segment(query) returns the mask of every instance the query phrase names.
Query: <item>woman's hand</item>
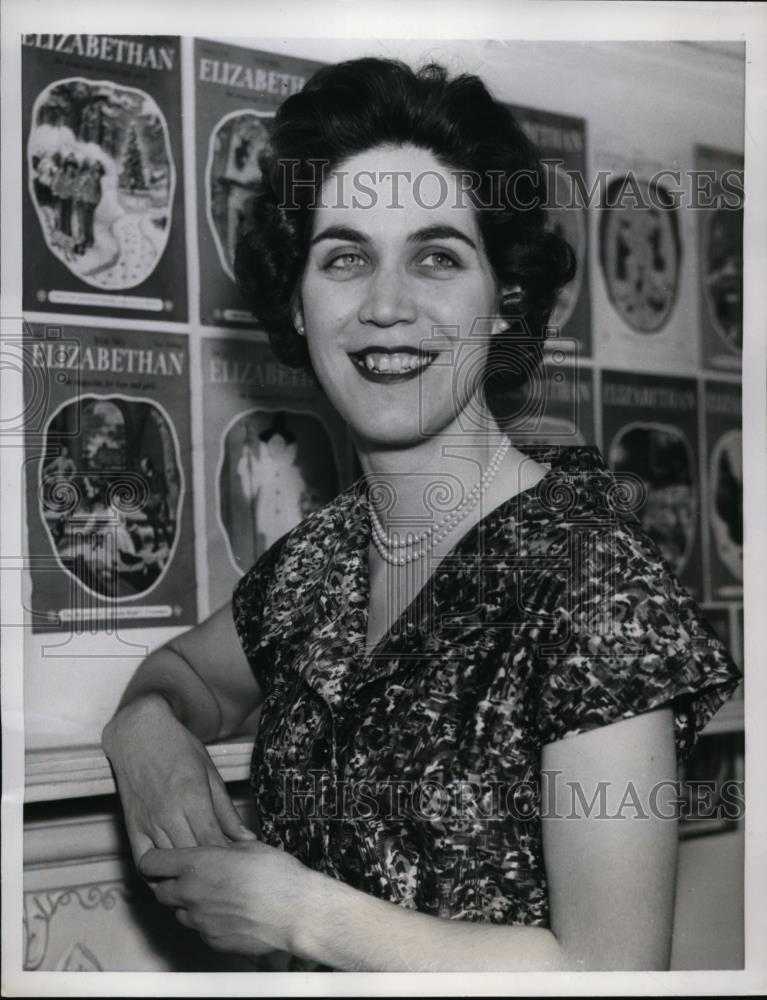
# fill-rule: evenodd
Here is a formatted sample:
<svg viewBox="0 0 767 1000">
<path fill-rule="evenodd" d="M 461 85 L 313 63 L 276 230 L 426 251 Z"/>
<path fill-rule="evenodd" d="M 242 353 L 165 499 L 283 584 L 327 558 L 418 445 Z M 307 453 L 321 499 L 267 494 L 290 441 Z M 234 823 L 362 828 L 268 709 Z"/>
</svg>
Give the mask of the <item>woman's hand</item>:
<svg viewBox="0 0 767 1000">
<path fill-rule="evenodd" d="M 123 807 L 126 826 L 135 863 L 151 848 L 182 848 L 209 845 L 225 845 L 231 840 L 256 840 L 255 835 L 244 826 L 227 793 L 225 786 L 202 743 L 178 721 L 167 702 L 159 696 L 146 696 L 129 703 L 121 709 L 108 725 L 104 734 L 104 747 L 113 767 Z"/>
<path fill-rule="evenodd" d="M 218 950 L 252 957 L 271 950 L 282 950 L 298 954 L 298 920 L 310 909 L 309 900 L 316 902 L 319 896 L 317 884 L 324 877 L 307 868 L 289 854 L 259 842 L 247 843 L 242 842 L 220 847 L 168 850 L 151 850 L 142 857 L 139 867 L 142 874 L 155 884 L 155 896 L 161 903 L 175 908 L 178 920 L 185 926 L 198 931 L 207 944 Z"/>
</svg>

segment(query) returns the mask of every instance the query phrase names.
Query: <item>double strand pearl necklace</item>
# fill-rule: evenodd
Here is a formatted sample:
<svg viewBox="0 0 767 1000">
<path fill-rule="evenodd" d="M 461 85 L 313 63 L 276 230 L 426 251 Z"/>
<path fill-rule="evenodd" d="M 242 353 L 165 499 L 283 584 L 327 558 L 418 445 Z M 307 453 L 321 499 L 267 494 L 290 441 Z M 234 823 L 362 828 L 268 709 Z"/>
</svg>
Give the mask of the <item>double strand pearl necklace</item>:
<svg viewBox="0 0 767 1000">
<path fill-rule="evenodd" d="M 479 503 L 495 477 L 510 447 L 510 441 L 506 436 L 499 446 L 479 481 L 456 508 L 438 522 L 417 535 L 410 532 L 402 539 L 398 535 L 390 536 L 385 530 L 377 514 L 371 504 L 370 511 L 372 537 L 378 551 L 384 560 L 392 565 L 403 566 L 423 558 L 457 526 Z"/>
</svg>

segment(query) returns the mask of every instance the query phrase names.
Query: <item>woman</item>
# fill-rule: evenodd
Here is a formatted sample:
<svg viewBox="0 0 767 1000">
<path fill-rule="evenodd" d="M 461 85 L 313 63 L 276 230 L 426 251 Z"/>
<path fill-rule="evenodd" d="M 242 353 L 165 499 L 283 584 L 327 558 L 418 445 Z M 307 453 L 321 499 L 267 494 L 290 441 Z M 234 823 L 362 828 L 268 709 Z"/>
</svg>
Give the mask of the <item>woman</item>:
<svg viewBox="0 0 767 1000">
<path fill-rule="evenodd" d="M 354 435 L 364 477 L 273 545 L 238 584 L 231 605 L 147 658 L 132 681 L 103 739 L 118 781 L 135 859 L 161 900 L 214 946 L 252 956 L 272 947 L 340 970 L 459 970 L 662 969 L 668 967 L 676 854 L 673 791 L 677 762 L 739 679 L 737 669 L 628 512 L 625 493 L 591 448 L 519 448 L 502 432 L 487 399 L 501 413 L 503 387 L 534 376 L 546 317 L 574 266 L 567 246 L 544 230 L 543 191 L 534 151 L 505 108 L 472 76 L 452 80 L 436 65 L 415 73 L 398 62 L 365 59 L 322 69 L 278 111 L 264 163 L 264 187 L 236 257 L 239 280 L 285 362 L 308 365 Z M 202 744 L 251 729 L 261 706 L 252 774 L 261 840 L 243 827 Z"/>
</svg>

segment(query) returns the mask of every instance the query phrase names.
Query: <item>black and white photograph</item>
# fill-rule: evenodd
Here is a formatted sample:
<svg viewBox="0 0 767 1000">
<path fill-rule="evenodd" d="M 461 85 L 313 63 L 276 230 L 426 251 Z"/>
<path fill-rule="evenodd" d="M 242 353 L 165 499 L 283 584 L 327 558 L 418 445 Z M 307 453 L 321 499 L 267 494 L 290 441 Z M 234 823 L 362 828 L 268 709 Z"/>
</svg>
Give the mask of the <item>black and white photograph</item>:
<svg viewBox="0 0 767 1000">
<path fill-rule="evenodd" d="M 6 0 L 2 30 L 0 321 L 0 629 L 3 726 L 2 991 L 5 996 L 762 995 L 767 989 L 763 786 L 767 585 L 767 353 L 763 264 L 767 256 L 767 11 L 755 3 L 537 1 L 288 0 L 282 5 L 136 0 L 130 11 L 77 0 L 65 15 L 49 1 Z"/>
</svg>

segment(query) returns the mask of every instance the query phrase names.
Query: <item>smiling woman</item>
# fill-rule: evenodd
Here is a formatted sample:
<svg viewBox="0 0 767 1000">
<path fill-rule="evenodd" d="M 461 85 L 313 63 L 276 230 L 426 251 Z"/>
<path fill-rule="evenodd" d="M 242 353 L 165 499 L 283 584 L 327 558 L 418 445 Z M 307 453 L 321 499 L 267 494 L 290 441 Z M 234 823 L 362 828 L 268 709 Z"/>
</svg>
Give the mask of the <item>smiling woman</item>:
<svg viewBox="0 0 767 1000">
<path fill-rule="evenodd" d="M 135 859 L 162 901 L 214 946 L 252 956 L 274 949 L 292 952 L 295 968 L 390 970 L 666 969 L 669 959 L 677 839 L 673 788 L 677 764 L 739 680 L 739 671 L 628 509 L 625 486 L 610 474 L 595 449 L 522 446 L 494 418 L 493 395 L 524 383 L 540 361 L 545 322 L 574 265 L 568 245 L 545 231 L 543 175 L 527 138 L 478 78 L 364 58 L 321 70 L 279 109 L 261 164 L 265 184 L 238 248 L 234 270 L 282 361 L 308 367 L 351 430 L 363 472 L 358 482 L 276 541 L 239 583 L 230 603 L 202 624 L 151 655 L 137 671 L 103 739 L 116 773 Z M 247 730 L 261 707 L 251 772 L 260 836 L 243 828 L 202 744 Z"/>
</svg>

